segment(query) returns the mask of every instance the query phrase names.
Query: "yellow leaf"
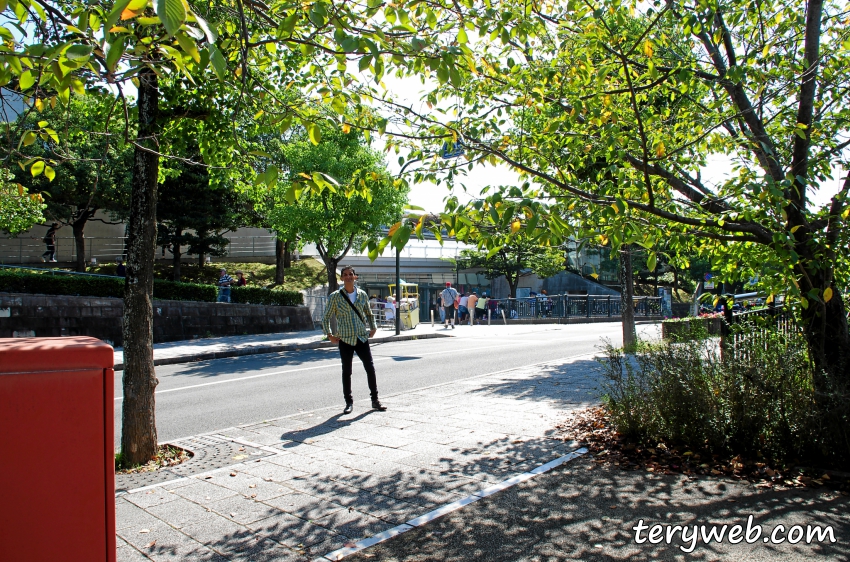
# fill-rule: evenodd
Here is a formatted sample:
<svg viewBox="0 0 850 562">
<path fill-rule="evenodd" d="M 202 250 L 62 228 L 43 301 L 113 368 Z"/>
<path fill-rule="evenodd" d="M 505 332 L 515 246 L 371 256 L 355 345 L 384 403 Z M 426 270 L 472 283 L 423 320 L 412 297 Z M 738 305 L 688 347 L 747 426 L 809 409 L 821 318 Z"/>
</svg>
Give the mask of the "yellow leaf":
<svg viewBox="0 0 850 562">
<path fill-rule="evenodd" d="M 21 184 L 17 184 L 17 185 L 19 196 L 23 196 L 24 194 L 24 189 L 22 185 Z"/>
<path fill-rule="evenodd" d="M 644 54 L 648 57 L 653 57 L 654 52 L 653 43 L 648 40 L 644 42 Z"/>
<path fill-rule="evenodd" d="M 600 244 L 604 246 L 607 245 L 608 241 L 609 240 L 607 235 L 602 234 L 598 236 L 598 241 L 599 239 Z"/>
<path fill-rule="evenodd" d="M 348 134 L 350 132 L 351 128 L 351 127 L 349 124 L 345 123 L 343 123 L 342 128 L 342 130 L 344 134 Z"/>
<path fill-rule="evenodd" d="M 400 228 L 402 223 L 400 221 L 396 223 L 389 229 L 388 234 L 388 236 L 393 236 L 398 229 Z"/>
<path fill-rule="evenodd" d="M 830 301 L 833 296 L 833 291 L 831 287 L 827 287 L 824 292 L 823 295 L 823 299 L 825 303 Z"/>
<path fill-rule="evenodd" d="M 511 232 L 514 234 L 518 232 L 521 228 L 521 224 L 519 220 L 515 221 L 511 224 Z"/>
<path fill-rule="evenodd" d="M 656 144 L 655 148 L 655 152 L 656 156 L 660 158 L 664 156 L 666 152 L 666 148 L 663 142 L 660 142 Z"/>
<path fill-rule="evenodd" d="M 792 228 L 790 232 L 792 233 L 792 234 L 796 232 L 802 225 L 797 225 L 793 227 Z"/>
<path fill-rule="evenodd" d="M 44 108 L 44 101 L 40 98 L 35 100 L 34 104 L 37 111 L 41 112 Z"/>
<path fill-rule="evenodd" d="M 599 275 L 596 273 L 591 273 L 590 276 L 593 277 L 593 278 L 598 280 Z"/>
</svg>

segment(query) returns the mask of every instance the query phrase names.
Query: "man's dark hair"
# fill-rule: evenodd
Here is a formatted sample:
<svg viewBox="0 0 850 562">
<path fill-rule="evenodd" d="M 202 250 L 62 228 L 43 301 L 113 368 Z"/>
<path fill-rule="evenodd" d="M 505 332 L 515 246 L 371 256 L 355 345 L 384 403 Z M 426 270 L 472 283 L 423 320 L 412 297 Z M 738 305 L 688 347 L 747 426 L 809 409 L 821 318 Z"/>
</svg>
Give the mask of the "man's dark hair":
<svg viewBox="0 0 850 562">
<path fill-rule="evenodd" d="M 340 272 L 340 276 L 344 275 L 347 270 L 351 270 L 354 275 L 356 275 L 356 271 L 354 267 L 355 266 L 346 265 L 348 266 L 343 266 Z"/>
</svg>

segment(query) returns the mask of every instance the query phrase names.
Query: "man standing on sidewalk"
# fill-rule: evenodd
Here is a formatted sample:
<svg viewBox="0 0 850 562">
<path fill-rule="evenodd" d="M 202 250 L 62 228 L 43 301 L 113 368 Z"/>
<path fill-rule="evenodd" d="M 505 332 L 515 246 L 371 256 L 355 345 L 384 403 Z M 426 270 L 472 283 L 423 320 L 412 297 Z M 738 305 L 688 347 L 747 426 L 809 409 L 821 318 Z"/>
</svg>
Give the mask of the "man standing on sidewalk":
<svg viewBox="0 0 850 562">
<path fill-rule="evenodd" d="M 366 293 L 355 286 L 357 276 L 354 268 L 346 265 L 341 271 L 343 287 L 329 295 L 322 321 L 323 331 L 332 343 L 338 343 L 342 366 L 342 378 L 344 399 L 346 404 L 343 413 L 348 415 L 353 409 L 353 399 L 351 386 L 352 364 L 354 352 L 358 355 L 367 373 L 367 381 L 371 396 L 372 408 L 379 411 L 387 410 L 379 401 L 376 379 L 376 375 L 368 339 L 376 334 L 377 326 Z M 331 333 L 330 322 L 335 316 L 338 326 L 336 335 Z"/>
<path fill-rule="evenodd" d="M 446 288 L 441 293 L 441 299 L 445 314 L 445 328 L 448 329 L 449 319 L 453 330 L 455 327 L 455 302 L 458 297 L 458 292 L 452 287 L 450 282 L 446 282 Z"/>
</svg>

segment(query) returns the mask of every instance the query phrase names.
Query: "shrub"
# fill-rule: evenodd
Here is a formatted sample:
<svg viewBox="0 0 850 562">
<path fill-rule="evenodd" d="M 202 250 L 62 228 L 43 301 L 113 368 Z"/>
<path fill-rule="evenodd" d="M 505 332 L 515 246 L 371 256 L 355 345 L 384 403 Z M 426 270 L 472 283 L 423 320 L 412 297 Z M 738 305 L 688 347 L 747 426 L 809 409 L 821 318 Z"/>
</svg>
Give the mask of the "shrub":
<svg viewBox="0 0 850 562">
<path fill-rule="evenodd" d="M 231 301 L 235 303 L 250 304 L 256 304 L 282 306 L 295 306 L 303 304 L 303 294 L 297 291 L 274 290 L 270 290 L 254 287 L 243 286 L 241 287 L 233 287 L 231 291 Z"/>
<path fill-rule="evenodd" d="M 782 461 L 806 458 L 838 465 L 850 459 L 846 425 L 846 394 L 835 389 L 828 398 L 815 392 L 814 376 L 802 337 L 796 334 L 788 335 L 769 329 L 760 329 L 757 337 L 738 339 L 734 359 L 721 357 L 718 340 L 710 338 L 701 323 L 691 323 L 692 330 L 671 341 L 639 342 L 633 353 L 627 354 L 607 343 L 600 361 L 603 378 L 603 400 L 616 430 L 629 438 L 655 443 L 659 440 L 697 450 L 765 457 Z"/>
<path fill-rule="evenodd" d="M 42 273 L 27 273 L 0 269 L 0 291 L 8 292 L 122 298 L 124 293 L 124 279 L 119 277 L 108 277 L 73 275 L 50 275 Z M 217 298 L 217 287 L 213 285 L 194 283 L 184 283 L 154 279 L 154 298 L 162 300 L 176 300 L 210 302 L 215 302 Z M 253 287 L 233 287 L 232 292 L 233 301 L 246 304 L 257 304 L 281 306 L 293 306 L 303 304 L 303 294 L 295 291 L 271 291 Z"/>
</svg>

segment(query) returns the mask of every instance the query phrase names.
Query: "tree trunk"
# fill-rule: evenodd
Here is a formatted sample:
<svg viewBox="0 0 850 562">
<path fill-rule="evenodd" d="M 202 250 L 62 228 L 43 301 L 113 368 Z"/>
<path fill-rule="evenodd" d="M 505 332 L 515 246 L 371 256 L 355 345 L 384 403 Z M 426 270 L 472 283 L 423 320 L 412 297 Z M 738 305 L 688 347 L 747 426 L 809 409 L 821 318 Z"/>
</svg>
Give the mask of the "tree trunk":
<svg viewBox="0 0 850 562">
<path fill-rule="evenodd" d="M 75 270 L 78 272 L 86 272 L 86 253 L 85 246 L 84 229 L 90 214 L 88 210 L 80 210 L 72 223 L 71 223 L 73 235 L 75 241 L 76 255 L 76 263 Z"/>
<path fill-rule="evenodd" d="M 509 276 L 505 276 L 507 281 L 509 285 L 510 298 L 516 298 L 516 293 L 518 285 L 518 277 L 513 282 Z"/>
<path fill-rule="evenodd" d="M 818 373 L 827 373 L 832 382 L 838 383 L 844 391 L 850 382 L 850 335 L 848 331 L 847 312 L 840 292 L 834 288 L 831 300 L 824 304 L 810 301 L 808 308 L 801 310 L 802 326 L 809 349 L 811 358 Z M 837 390 L 823 385 L 819 390 L 829 393 Z M 821 376 L 815 379 L 822 384 L 827 382 Z"/>
<path fill-rule="evenodd" d="M 123 332 L 124 359 L 121 450 L 124 462 L 130 465 L 143 464 L 154 458 L 157 450 L 157 433 L 155 421 L 155 389 L 158 383 L 153 362 L 153 313 L 152 309 L 153 269 L 156 246 L 156 210 L 158 167 L 158 155 L 136 146 L 134 153 L 131 201 L 128 225 L 127 256 L 124 301 Z M 154 71 L 144 68 L 138 75 L 140 83 L 138 91 L 138 144 L 151 150 L 158 150 L 156 138 L 158 131 L 158 80 Z"/>
<path fill-rule="evenodd" d="M 285 281 L 285 247 L 284 242 L 280 238 L 276 238 L 275 243 L 275 255 L 276 259 L 275 266 L 275 276 L 274 283 L 277 285 L 282 285 Z"/>
<path fill-rule="evenodd" d="M 173 281 L 177 282 L 181 282 L 181 259 L 182 255 L 181 251 L 180 242 L 182 238 L 182 228 L 175 226 L 174 229 L 174 235 L 172 239 L 171 251 L 172 253 L 173 277 Z"/>
<path fill-rule="evenodd" d="M 620 254 L 620 274 L 622 283 L 621 300 L 621 311 L 623 342 L 623 347 L 627 349 L 633 347 L 636 342 L 636 334 L 633 303 L 634 290 L 633 283 L 633 276 L 631 256 L 631 248 L 629 244 L 625 244 L 621 247 Z"/>
<path fill-rule="evenodd" d="M 336 269 L 340 260 L 327 257 L 323 257 L 323 262 L 325 263 L 327 271 L 328 287 L 328 295 L 339 289 L 338 278 L 337 280 Z"/>
<path fill-rule="evenodd" d="M 283 264 L 284 268 L 290 268 L 292 265 L 292 255 L 291 248 L 294 243 L 288 239 L 284 244 L 283 253 Z"/>
<path fill-rule="evenodd" d="M 673 268 L 673 277 L 674 275 L 673 284 L 673 295 L 674 299 L 678 298 L 678 289 L 679 285 L 678 278 L 678 270 L 675 268 Z"/>
</svg>

